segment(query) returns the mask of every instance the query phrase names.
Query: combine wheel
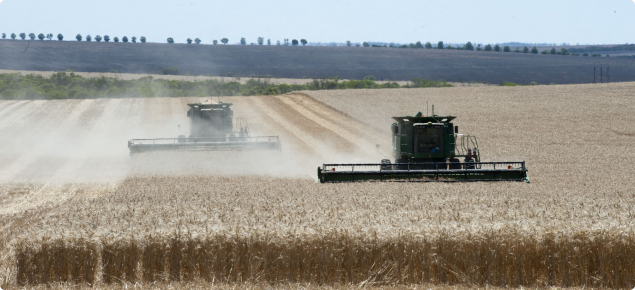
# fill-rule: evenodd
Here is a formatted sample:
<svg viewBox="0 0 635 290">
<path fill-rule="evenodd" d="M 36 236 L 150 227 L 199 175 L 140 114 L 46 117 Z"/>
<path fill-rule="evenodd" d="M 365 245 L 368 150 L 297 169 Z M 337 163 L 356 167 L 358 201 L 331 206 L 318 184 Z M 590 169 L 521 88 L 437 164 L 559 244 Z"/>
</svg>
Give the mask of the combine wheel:
<svg viewBox="0 0 635 290">
<path fill-rule="evenodd" d="M 405 159 L 397 159 L 399 160 L 395 160 L 396 166 L 395 166 L 397 170 L 405 170 L 409 169 L 409 160 Z"/>
<path fill-rule="evenodd" d="M 393 170 L 392 167 L 390 159 L 382 159 L 381 162 L 381 170 Z"/>
<path fill-rule="evenodd" d="M 466 158 L 465 161 L 466 165 L 465 163 L 465 169 L 474 169 L 476 168 L 474 162 L 475 162 L 474 159 L 471 158 L 469 159 Z"/>
<path fill-rule="evenodd" d="M 462 169 L 460 164 L 458 164 L 460 161 L 460 160 L 456 158 L 452 158 L 448 161 L 450 162 L 449 169 Z M 453 164 L 456 163 L 458 163 L 457 164 Z"/>
</svg>

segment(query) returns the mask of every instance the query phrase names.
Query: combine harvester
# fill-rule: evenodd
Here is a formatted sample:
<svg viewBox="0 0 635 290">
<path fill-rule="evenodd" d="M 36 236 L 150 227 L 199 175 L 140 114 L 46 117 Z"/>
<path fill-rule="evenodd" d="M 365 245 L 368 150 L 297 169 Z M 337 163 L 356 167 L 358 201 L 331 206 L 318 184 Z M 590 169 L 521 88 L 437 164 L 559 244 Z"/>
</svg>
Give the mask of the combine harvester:
<svg viewBox="0 0 635 290">
<path fill-rule="evenodd" d="M 131 156 L 137 153 L 153 151 L 176 150 L 256 150 L 260 149 L 267 150 L 281 150 L 281 144 L 278 136 L 257 136 L 253 137 L 249 135 L 249 129 L 246 119 L 237 117 L 234 123 L 233 112 L 231 109 L 232 103 L 224 103 L 220 101 L 216 104 L 193 103 L 188 105 L 187 115 L 190 119 L 190 136 L 181 135 L 176 138 L 138 139 L 132 139 L 128 141 L 128 146 Z"/>
<path fill-rule="evenodd" d="M 383 159 L 379 164 L 323 164 L 322 168 L 318 167 L 318 178 L 320 183 L 346 182 L 383 181 L 428 182 L 434 181 L 451 182 L 476 181 L 522 181 L 529 182 L 525 162 L 481 162 L 481 156 L 476 137 L 464 134 L 458 134 L 458 127 L 450 122 L 457 117 L 451 116 L 440 116 L 434 115 L 434 106 L 432 116 L 425 117 L 419 112 L 414 116 L 392 117 L 396 122 L 391 125 L 393 154 L 396 161 L 392 164 L 389 159 Z"/>
</svg>

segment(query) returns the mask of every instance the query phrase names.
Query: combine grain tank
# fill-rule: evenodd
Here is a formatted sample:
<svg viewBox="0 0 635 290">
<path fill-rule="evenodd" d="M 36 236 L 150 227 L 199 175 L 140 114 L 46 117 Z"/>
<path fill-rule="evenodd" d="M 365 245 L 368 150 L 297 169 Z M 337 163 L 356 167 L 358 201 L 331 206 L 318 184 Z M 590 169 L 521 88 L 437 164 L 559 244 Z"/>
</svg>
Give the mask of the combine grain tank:
<svg viewBox="0 0 635 290">
<path fill-rule="evenodd" d="M 391 181 L 421 182 L 438 181 L 450 182 L 455 181 L 522 181 L 529 182 L 527 175 L 527 169 L 524 161 L 510 162 L 481 162 L 481 153 L 475 136 L 464 134 L 459 134 L 458 127 L 450 123 L 457 117 L 451 116 L 423 116 L 420 112 L 413 116 L 393 117 L 396 122 L 391 125 L 392 137 L 392 150 L 395 160 L 394 164 L 387 158 L 376 164 L 325 164 L 318 168 L 318 178 L 321 183 L 334 182 Z"/>
<path fill-rule="evenodd" d="M 186 112 L 190 120 L 190 136 L 181 135 L 176 138 L 138 139 L 132 139 L 128 141 L 128 146 L 131 156 L 136 153 L 152 151 L 171 150 L 255 150 L 259 149 L 270 150 L 281 150 L 281 144 L 278 136 L 250 136 L 249 128 L 246 119 L 242 118 L 233 119 L 232 103 L 226 103 L 220 102 L 215 104 L 192 103 L 187 105 L 191 108 Z"/>
</svg>

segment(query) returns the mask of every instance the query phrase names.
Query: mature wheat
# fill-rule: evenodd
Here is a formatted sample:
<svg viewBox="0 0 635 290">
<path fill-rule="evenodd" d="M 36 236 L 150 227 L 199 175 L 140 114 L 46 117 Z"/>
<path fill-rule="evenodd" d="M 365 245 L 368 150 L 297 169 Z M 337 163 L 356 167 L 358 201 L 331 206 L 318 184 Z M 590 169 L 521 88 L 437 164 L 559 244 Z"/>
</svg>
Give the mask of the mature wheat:
<svg viewBox="0 0 635 290">
<path fill-rule="evenodd" d="M 334 231 L 320 236 L 299 236 L 292 233 L 277 237 L 255 233 L 211 236 L 193 239 L 174 236 L 161 239 L 149 238 L 138 243 L 144 246 L 137 247 L 135 240 L 114 242 L 102 244 L 101 259 L 98 251 L 85 252 L 86 246 L 82 244 L 65 244 L 64 240 L 44 241 L 38 245 L 39 249 L 24 247 L 18 249 L 18 281 L 22 284 L 77 281 L 93 283 L 94 277 L 88 278 L 71 269 L 77 264 L 68 256 L 88 255 L 83 258 L 93 261 L 101 260 L 102 280 L 106 284 L 127 282 L 135 283 L 141 268 L 144 282 L 189 281 L 200 279 L 222 283 L 303 283 L 337 285 L 449 284 L 492 285 L 504 287 L 539 286 L 631 288 L 635 283 L 635 236 L 599 232 L 595 238 L 583 233 L 574 236 L 550 235 L 541 240 L 509 232 L 491 232 L 482 236 L 456 237 L 444 235 L 434 238 L 407 235 L 383 240 L 376 237 L 354 239 L 348 234 Z"/>
<path fill-rule="evenodd" d="M 549 285 L 591 287 L 632 288 L 635 217 L 635 150 L 631 149 L 635 134 L 632 95 L 635 83 L 622 84 L 553 86 L 311 92 L 274 97 L 233 98 L 237 115 L 248 116 L 255 131 L 282 135 L 283 153 L 215 152 L 148 154 L 128 159 L 124 141 L 132 137 L 160 137 L 180 134 L 174 123 L 182 123 L 183 104 L 192 99 L 29 101 L 0 102 L 0 134 L 24 138 L 8 138 L 0 151 L 0 286 L 88 283 L 92 285 L 153 285 L 205 285 L 307 285 L 421 285 L 426 288 L 433 283 L 543 287 Z M 454 113 L 462 133 L 477 134 L 485 160 L 527 160 L 531 183 L 409 184 L 318 184 L 314 182 L 315 169 L 323 162 L 376 161 L 391 153 L 387 129 L 393 115 L 406 115 L 425 110 L 426 100 L 435 104 L 436 114 Z M 66 139 L 58 149 L 50 144 Z M 26 117 L 17 123 L 11 114 Z M 382 144 L 378 154 L 374 144 Z"/>
</svg>

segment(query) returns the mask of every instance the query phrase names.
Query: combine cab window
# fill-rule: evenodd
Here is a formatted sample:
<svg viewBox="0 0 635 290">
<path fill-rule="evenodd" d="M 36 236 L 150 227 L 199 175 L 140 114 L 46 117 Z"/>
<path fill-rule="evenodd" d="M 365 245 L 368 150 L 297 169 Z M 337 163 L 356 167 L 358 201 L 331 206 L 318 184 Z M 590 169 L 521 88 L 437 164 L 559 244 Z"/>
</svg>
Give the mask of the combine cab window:
<svg viewBox="0 0 635 290">
<path fill-rule="evenodd" d="M 429 154 L 434 153 L 443 153 L 443 126 L 417 126 L 415 130 L 415 153 L 425 153 Z"/>
</svg>

